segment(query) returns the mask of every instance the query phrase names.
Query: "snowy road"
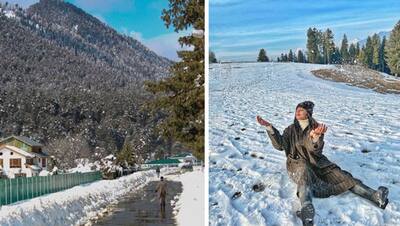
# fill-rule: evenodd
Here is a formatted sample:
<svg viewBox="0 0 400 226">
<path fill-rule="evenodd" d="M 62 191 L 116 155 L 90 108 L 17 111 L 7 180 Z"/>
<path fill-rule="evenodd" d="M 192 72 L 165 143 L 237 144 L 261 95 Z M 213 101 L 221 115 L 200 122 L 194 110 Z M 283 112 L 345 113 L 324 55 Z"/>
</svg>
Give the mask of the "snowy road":
<svg viewBox="0 0 400 226">
<path fill-rule="evenodd" d="M 121 201 L 111 208 L 112 210 L 111 214 L 101 219 L 93 225 L 96 226 L 127 226 L 131 225 L 150 226 L 167 226 L 177 225 L 173 211 L 173 206 L 171 204 L 176 202 L 176 200 L 182 191 L 182 184 L 179 182 L 171 181 L 167 181 L 167 186 L 166 211 L 165 216 L 161 216 L 159 209 L 159 201 L 155 192 L 158 181 L 153 181 L 148 183 L 145 187 L 137 191 L 134 191 L 121 199 Z"/>
<path fill-rule="evenodd" d="M 259 114 L 272 123 L 280 132 L 293 122 L 295 106 L 301 101 L 310 100 L 315 103 L 314 116 L 319 122 L 327 123 L 329 129 L 326 135 L 324 153 L 331 160 L 373 188 L 383 185 L 390 189 L 390 202 L 385 211 L 376 207 L 369 202 L 349 193 L 325 199 L 313 199 L 317 211 L 315 221 L 317 225 L 400 225 L 400 96 L 393 94 L 380 94 L 373 91 L 315 78 L 310 72 L 311 70 L 331 67 L 320 65 L 280 63 L 233 64 L 211 65 L 209 80 L 210 92 L 210 186 L 209 191 L 210 225 L 300 225 L 300 220 L 295 217 L 294 213 L 300 205 L 295 194 L 295 186 L 288 178 L 285 166 L 286 157 L 283 152 L 274 150 L 268 139 L 265 130 L 256 124 L 255 117 Z M 253 191 L 252 186 L 260 183 L 265 186 L 265 190 L 258 192 Z M 238 198 L 232 199 L 235 193 Z"/>
</svg>

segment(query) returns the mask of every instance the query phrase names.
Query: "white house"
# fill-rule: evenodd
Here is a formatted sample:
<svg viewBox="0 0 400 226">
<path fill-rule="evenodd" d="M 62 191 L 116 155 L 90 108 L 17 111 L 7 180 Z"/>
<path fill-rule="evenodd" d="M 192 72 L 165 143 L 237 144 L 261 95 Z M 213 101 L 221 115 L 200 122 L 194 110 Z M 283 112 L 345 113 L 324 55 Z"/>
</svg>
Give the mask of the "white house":
<svg viewBox="0 0 400 226">
<path fill-rule="evenodd" d="M 24 137 L 13 136 L 4 139 L 0 141 L 0 174 L 8 177 L 9 178 L 14 178 L 20 176 L 24 176 L 29 177 L 38 175 L 41 170 L 47 170 L 49 156 L 41 151 L 41 144 L 33 141 L 28 138 Z"/>
</svg>

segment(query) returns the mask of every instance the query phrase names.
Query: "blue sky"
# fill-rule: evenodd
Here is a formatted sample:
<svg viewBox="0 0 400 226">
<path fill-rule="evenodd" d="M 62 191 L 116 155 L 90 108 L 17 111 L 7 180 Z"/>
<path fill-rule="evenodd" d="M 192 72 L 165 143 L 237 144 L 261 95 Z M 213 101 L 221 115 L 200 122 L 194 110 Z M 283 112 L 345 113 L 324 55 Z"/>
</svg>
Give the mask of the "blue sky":
<svg viewBox="0 0 400 226">
<path fill-rule="evenodd" d="M 240 0 L 210 0 L 209 8 L 210 16 L 210 49 L 215 52 L 217 58 L 225 61 L 256 60 L 259 49 L 263 48 L 267 49 L 267 54 L 275 59 L 283 52 L 287 52 L 291 49 L 305 49 L 306 41 L 306 32 L 309 27 L 315 27 L 322 29 L 331 28 L 335 35 L 336 44 L 340 41 L 345 33 L 350 41 L 365 39 L 369 35 L 383 31 L 390 31 L 400 18 L 400 0 L 394 0 L 321 0 Z"/>
<path fill-rule="evenodd" d="M 168 29 L 164 26 L 164 23 L 161 18 L 161 9 L 168 8 L 168 0 L 64 0 L 81 8 L 90 14 L 96 17 L 113 28 L 122 33 L 132 36 L 137 39 L 160 55 L 167 57 L 174 60 L 177 60 L 176 50 L 181 49 L 177 41 L 177 40 L 180 35 L 174 32 L 172 28 Z M 0 2 L 17 3 L 25 8 L 39 0 L 0 0 Z"/>
</svg>

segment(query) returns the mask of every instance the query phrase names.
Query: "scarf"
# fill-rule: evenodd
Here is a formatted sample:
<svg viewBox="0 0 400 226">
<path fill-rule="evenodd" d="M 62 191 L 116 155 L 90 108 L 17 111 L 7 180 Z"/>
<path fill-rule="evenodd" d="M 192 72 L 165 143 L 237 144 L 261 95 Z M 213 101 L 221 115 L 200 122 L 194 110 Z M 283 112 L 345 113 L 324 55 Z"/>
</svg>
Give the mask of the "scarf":
<svg viewBox="0 0 400 226">
<path fill-rule="evenodd" d="M 300 126 L 303 131 L 305 130 L 305 129 L 309 124 L 309 120 L 307 119 L 303 120 L 298 120 Z"/>
</svg>

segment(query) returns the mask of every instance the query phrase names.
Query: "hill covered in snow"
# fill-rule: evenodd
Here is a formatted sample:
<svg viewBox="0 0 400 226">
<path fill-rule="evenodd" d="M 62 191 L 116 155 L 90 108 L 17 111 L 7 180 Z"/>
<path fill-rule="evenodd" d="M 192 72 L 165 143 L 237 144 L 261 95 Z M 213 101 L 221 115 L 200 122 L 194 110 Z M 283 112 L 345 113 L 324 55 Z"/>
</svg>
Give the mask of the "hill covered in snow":
<svg viewBox="0 0 400 226">
<path fill-rule="evenodd" d="M 314 116 L 317 121 L 327 124 L 329 128 L 325 138 L 324 153 L 329 159 L 348 171 L 374 189 L 381 185 L 387 186 L 390 190 L 389 196 L 390 202 L 384 211 L 371 203 L 349 192 L 325 199 L 314 198 L 313 202 L 316 210 L 315 225 L 400 225 L 400 103 L 398 94 L 382 94 L 369 89 L 360 88 L 315 77 L 310 71 L 321 69 L 334 69 L 334 66 L 306 64 L 284 63 L 236 63 L 234 64 L 211 64 L 209 81 L 210 93 L 210 131 L 210 152 L 209 195 L 210 225 L 301 225 L 301 221 L 296 216 L 294 212 L 300 208 L 300 203 L 295 195 L 296 187 L 290 180 L 286 171 L 286 158 L 283 152 L 278 151 L 273 148 L 264 129 L 255 120 L 257 114 L 268 120 L 281 132 L 293 122 L 296 104 L 308 99 L 315 103 Z"/>
</svg>

